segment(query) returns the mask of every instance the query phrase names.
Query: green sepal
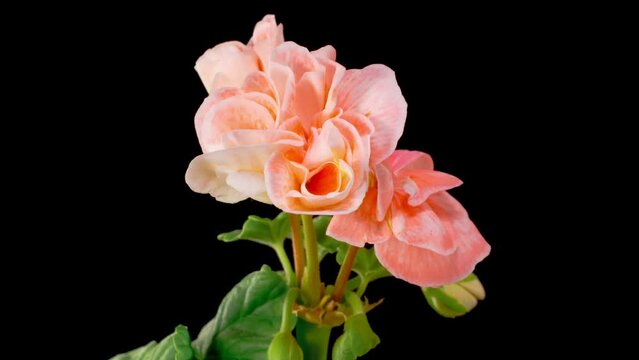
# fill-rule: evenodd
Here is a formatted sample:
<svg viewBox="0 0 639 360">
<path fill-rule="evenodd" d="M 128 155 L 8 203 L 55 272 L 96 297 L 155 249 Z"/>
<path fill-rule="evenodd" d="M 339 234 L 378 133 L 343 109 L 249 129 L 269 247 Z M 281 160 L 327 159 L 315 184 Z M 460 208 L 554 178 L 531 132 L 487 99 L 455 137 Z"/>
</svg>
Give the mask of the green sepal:
<svg viewBox="0 0 639 360">
<path fill-rule="evenodd" d="M 354 360 L 364 355 L 377 346 L 380 342 L 380 338 L 375 334 L 370 326 L 365 312 L 364 305 L 356 294 L 350 292 L 345 295 L 346 301 L 353 312 L 353 314 L 347 318 L 344 327 L 344 332 L 335 342 L 332 353 L 333 360 Z"/>
<path fill-rule="evenodd" d="M 483 300 L 485 297 L 485 291 L 477 276 L 472 273 L 464 279 L 456 283 L 450 284 L 435 288 L 422 288 L 422 291 L 429 305 L 439 314 L 445 317 L 452 318 L 464 315 L 476 307 L 478 300 Z"/>
</svg>

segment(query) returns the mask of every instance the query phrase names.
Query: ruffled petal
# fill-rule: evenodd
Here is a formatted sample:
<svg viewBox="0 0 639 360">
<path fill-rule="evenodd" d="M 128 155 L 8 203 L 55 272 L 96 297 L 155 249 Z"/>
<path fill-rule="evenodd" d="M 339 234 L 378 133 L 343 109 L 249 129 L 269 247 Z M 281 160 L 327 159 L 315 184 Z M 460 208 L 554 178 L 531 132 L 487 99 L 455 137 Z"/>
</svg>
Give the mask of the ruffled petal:
<svg viewBox="0 0 639 360">
<path fill-rule="evenodd" d="M 230 148 L 244 146 L 249 146 L 267 144 L 275 144 L 295 146 L 304 146 L 304 140 L 297 134 L 292 132 L 279 129 L 256 130 L 248 129 L 242 129 L 225 132 L 222 137 L 222 143 L 225 148 Z"/>
<path fill-rule="evenodd" d="M 325 103 L 324 74 L 318 70 L 314 72 L 307 72 L 302 75 L 301 79 L 297 83 L 295 87 L 294 102 L 294 107 L 297 115 L 305 119 L 311 119 L 313 115 L 323 110 Z"/>
<path fill-rule="evenodd" d="M 334 61 L 336 60 L 336 51 L 334 47 L 330 45 L 327 45 L 323 47 L 313 51 L 311 53 L 314 57 L 326 59 Z"/>
<path fill-rule="evenodd" d="M 284 42 L 283 29 L 283 25 L 281 24 L 277 25 L 276 20 L 274 15 L 266 15 L 263 19 L 256 24 L 254 30 L 252 38 L 248 41 L 248 46 L 252 48 L 261 60 L 264 68 L 268 67 L 268 61 L 273 50 Z"/>
<path fill-rule="evenodd" d="M 327 234 L 338 240 L 348 243 L 353 246 L 362 247 L 367 243 L 374 244 L 388 240 L 392 235 L 388 223 L 384 221 L 376 221 L 375 217 L 375 213 L 377 197 L 377 189 L 370 187 L 361 205 L 355 212 L 344 215 L 337 215 L 333 217 L 327 229 Z"/>
<path fill-rule="evenodd" d="M 462 181 L 456 177 L 442 172 L 431 170 L 405 170 L 401 172 L 400 180 L 398 185 L 402 191 L 409 195 L 407 203 L 411 206 L 417 206 L 423 203 L 430 196 L 435 193 L 451 189 L 461 185 Z"/>
<path fill-rule="evenodd" d="M 291 69 L 295 77 L 295 81 L 299 82 L 303 75 L 308 72 L 320 71 L 322 68 L 316 58 L 312 56 L 308 49 L 293 42 L 288 41 L 277 47 L 271 55 L 271 61 L 284 65 Z"/>
<path fill-rule="evenodd" d="M 425 153 L 419 151 L 401 150 L 395 150 L 383 163 L 396 175 L 400 174 L 402 170 L 412 170 L 419 169 L 434 170 L 434 165 L 431 156 Z"/>
<path fill-rule="evenodd" d="M 206 101 L 202 106 L 207 108 L 207 111 L 198 112 L 201 116 L 196 116 L 195 121 L 196 132 L 201 146 L 204 153 L 215 151 L 221 149 L 222 138 L 224 134 L 229 131 L 243 129 L 266 129 L 273 128 L 275 124 L 271 113 L 263 106 L 255 102 L 240 96 L 224 99 L 211 107 Z"/>
<path fill-rule="evenodd" d="M 230 41 L 218 45 L 206 51 L 196 62 L 195 69 L 208 92 L 212 93 L 216 90 L 223 87 L 240 87 L 243 83 L 247 75 L 255 71 L 259 70 L 259 60 L 254 51 L 238 41 Z"/>
<path fill-rule="evenodd" d="M 283 148 L 280 144 L 265 144 L 254 146 L 247 146 L 221 150 L 203 154 L 198 156 L 190 163 L 185 176 L 186 182 L 193 191 L 200 193 L 209 193 L 220 202 L 235 203 L 249 197 L 262 202 L 271 203 L 265 191 L 265 185 L 255 185 L 263 172 L 265 163 L 272 154 Z"/>
<path fill-rule="evenodd" d="M 256 92 L 264 94 L 275 100 L 276 103 L 279 103 L 279 95 L 274 84 L 270 78 L 263 72 L 253 72 L 246 77 L 242 86 L 242 90 L 248 93 L 252 92 Z"/>
<path fill-rule="evenodd" d="M 313 128 L 309 145 L 304 161 L 304 165 L 308 168 L 314 168 L 326 162 L 344 158 L 346 151 L 346 145 L 344 137 L 333 121 L 327 121 L 321 129 Z"/>
<path fill-rule="evenodd" d="M 391 172 L 386 167 L 380 164 L 375 167 L 375 175 L 377 191 L 376 214 L 376 220 L 381 221 L 385 220 L 393 198 L 394 193 L 393 186 L 393 180 Z"/>
<path fill-rule="evenodd" d="M 360 70 L 347 70 L 337 89 L 337 105 L 347 111 L 354 111 L 359 112 L 370 118 L 376 129 L 371 138 L 371 161 L 375 164 L 385 159 L 394 151 L 405 125 L 407 105 L 395 78 L 394 72 L 386 66 L 377 64 L 369 66 Z"/>
<path fill-rule="evenodd" d="M 249 197 L 241 193 L 226 184 L 226 173 L 219 173 L 216 170 L 216 164 L 215 157 L 209 156 L 205 156 L 208 154 L 202 154 L 193 159 L 190 164 L 185 175 L 185 180 L 189 187 L 195 192 L 206 194 L 207 193 L 216 198 L 219 202 L 234 203 L 247 199 Z"/>
<path fill-rule="evenodd" d="M 396 277 L 421 287 L 436 287 L 456 282 L 468 276 L 474 269 L 477 263 L 484 259 L 490 251 L 490 246 L 480 237 L 473 237 L 465 240 L 464 246 L 460 246 L 456 252 L 448 256 L 438 254 L 432 251 L 407 244 L 394 238 L 375 245 L 375 252 L 380 262 Z"/>
<path fill-rule="evenodd" d="M 430 207 L 427 203 L 422 204 L 416 207 L 406 205 L 406 197 L 396 195 L 391 206 L 392 220 L 392 230 L 397 239 L 408 244 L 430 250 L 442 255 L 449 255 L 456 250 L 456 243 L 436 213 Z"/>
<path fill-rule="evenodd" d="M 276 154 L 267 162 L 265 170 L 267 190 L 270 198 L 277 207 L 288 212 L 304 214 L 327 214 L 332 215 L 349 213 L 356 210 L 360 205 L 366 193 L 368 185 L 367 181 L 368 165 L 368 137 L 360 137 L 353 125 L 341 119 L 333 119 L 324 126 L 335 127 L 334 137 L 339 138 L 347 145 L 347 150 L 342 159 L 331 159 L 339 170 L 341 176 L 340 191 L 332 191 L 325 194 L 315 194 L 306 187 L 307 182 L 317 173 L 317 169 L 308 171 L 306 166 L 299 163 L 301 151 L 293 151 L 283 154 Z M 311 164 L 317 166 L 322 164 Z M 327 179 L 333 181 L 331 177 Z"/>
</svg>

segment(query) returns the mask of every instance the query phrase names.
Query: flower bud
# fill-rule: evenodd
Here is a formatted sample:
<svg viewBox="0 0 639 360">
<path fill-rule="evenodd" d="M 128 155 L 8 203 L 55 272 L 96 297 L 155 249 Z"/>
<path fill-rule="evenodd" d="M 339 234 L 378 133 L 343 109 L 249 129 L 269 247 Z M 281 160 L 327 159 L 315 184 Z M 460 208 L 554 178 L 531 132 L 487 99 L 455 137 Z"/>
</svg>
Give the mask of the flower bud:
<svg viewBox="0 0 639 360">
<path fill-rule="evenodd" d="M 423 288 L 422 290 L 430 306 L 439 314 L 445 317 L 452 318 L 460 316 L 469 312 L 477 305 L 478 301 L 485 299 L 485 290 L 476 275 L 472 274 L 465 279 L 455 283 L 435 288 Z"/>
<path fill-rule="evenodd" d="M 268 360 L 303 360 L 303 354 L 302 350 L 295 339 L 290 332 L 281 332 L 276 335 L 273 339 L 268 349 Z"/>
</svg>

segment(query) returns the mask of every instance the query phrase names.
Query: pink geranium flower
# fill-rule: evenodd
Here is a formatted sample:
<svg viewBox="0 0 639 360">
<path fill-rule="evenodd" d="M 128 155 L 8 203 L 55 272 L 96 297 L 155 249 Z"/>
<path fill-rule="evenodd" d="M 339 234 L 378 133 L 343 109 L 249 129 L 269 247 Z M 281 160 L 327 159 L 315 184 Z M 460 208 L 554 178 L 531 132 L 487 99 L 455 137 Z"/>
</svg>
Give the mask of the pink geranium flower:
<svg viewBox="0 0 639 360">
<path fill-rule="evenodd" d="M 296 124 L 297 132 L 306 139 L 306 145 L 291 151 L 275 154 L 266 165 L 266 178 L 268 192 L 274 204 L 287 212 L 313 214 L 344 214 L 356 210 L 360 205 L 368 189 L 370 166 L 376 165 L 393 152 L 403 131 L 406 115 L 406 103 L 397 84 L 393 71 L 383 65 L 372 65 L 360 70 L 347 70 L 339 81 L 335 81 L 325 94 L 327 101 L 316 111 L 294 117 L 289 124 Z M 325 63 L 340 73 L 343 68 L 329 59 L 324 59 Z"/>
<path fill-rule="evenodd" d="M 203 153 L 192 161 L 186 174 L 186 181 L 194 191 L 210 194 L 220 201 L 233 203 L 249 197 L 278 207 L 290 213 L 339 214 L 351 212 L 359 207 L 367 191 L 370 166 L 377 164 L 392 153 L 403 130 L 406 114 L 406 104 L 392 70 L 382 65 L 372 65 L 360 70 L 347 70 L 335 61 L 336 53 L 334 48 L 327 46 L 313 52 L 292 42 L 284 42 L 281 24 L 277 26 L 274 16 L 269 15 L 257 24 L 252 38 L 247 45 L 237 42 L 223 43 L 207 51 L 197 62 L 196 69 L 210 95 L 204 102 L 195 117 L 196 130 Z"/>
<path fill-rule="evenodd" d="M 380 261 L 394 276 L 423 287 L 435 287 L 461 280 L 472 272 L 476 264 L 485 258 L 490 251 L 490 247 L 469 218 L 462 205 L 445 191 L 461 184 L 460 180 L 453 176 L 434 170 L 431 157 L 427 154 L 416 151 L 397 150 L 386 160 L 375 167 L 366 197 L 359 209 L 351 214 L 334 216 L 327 230 L 327 234 L 355 246 L 361 247 L 368 243 L 374 244 L 375 251 Z"/>
</svg>

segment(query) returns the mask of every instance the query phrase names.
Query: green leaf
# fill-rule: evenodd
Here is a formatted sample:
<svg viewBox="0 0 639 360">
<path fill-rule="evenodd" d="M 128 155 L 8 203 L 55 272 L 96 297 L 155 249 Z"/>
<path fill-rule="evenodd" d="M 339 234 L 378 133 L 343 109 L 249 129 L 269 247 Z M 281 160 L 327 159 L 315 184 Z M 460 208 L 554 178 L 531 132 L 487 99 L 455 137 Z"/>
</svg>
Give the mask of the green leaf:
<svg viewBox="0 0 639 360">
<path fill-rule="evenodd" d="M 318 245 L 318 250 L 320 261 L 328 254 L 332 254 L 336 252 L 341 245 L 345 244 L 327 235 L 326 234 L 326 230 L 330 222 L 332 217 L 323 215 L 321 216 L 316 216 L 313 220 L 316 233 L 316 237 Z"/>
<path fill-rule="evenodd" d="M 374 249 L 360 248 L 356 255 L 354 264 L 352 269 L 367 282 L 371 282 L 378 279 L 391 276 L 391 275 L 378 260 L 375 254 Z M 342 244 L 337 250 L 336 260 L 341 265 L 343 262 L 348 248 L 348 244 Z"/>
<path fill-rule="evenodd" d="M 180 325 L 175 328 L 175 332 L 164 339 L 159 344 L 153 341 L 144 346 L 129 352 L 115 356 L 110 360 L 191 360 L 197 357 L 191 346 L 190 337 L 186 326 Z"/>
<path fill-rule="evenodd" d="M 281 246 L 288 235 L 290 231 L 290 221 L 287 213 L 282 212 L 272 220 L 253 215 L 250 215 L 243 225 L 242 229 L 220 234 L 218 235 L 218 239 L 227 242 L 232 242 L 240 240 L 248 240 L 272 247 Z"/>
<path fill-rule="evenodd" d="M 220 305 L 216 317 L 203 328 L 198 337 L 193 343 L 193 348 L 203 355 L 205 360 L 222 360 L 226 359 L 241 360 L 265 360 L 267 356 L 267 350 L 274 336 L 279 332 L 282 316 L 282 309 L 287 292 L 287 287 L 283 278 L 280 274 L 274 272 L 267 266 L 263 266 L 261 270 L 250 274 L 238 283 L 225 297 Z"/>
<path fill-rule="evenodd" d="M 336 341 L 333 347 L 333 360 L 353 360 L 364 355 L 377 346 L 380 342 L 380 339 L 372 330 L 364 313 L 360 313 L 352 316 L 347 319 L 344 328 L 344 332 Z"/>
<path fill-rule="evenodd" d="M 194 359 L 195 353 L 192 347 L 190 336 L 186 327 L 181 325 L 176 327 L 174 336 L 172 337 L 173 347 L 176 351 L 175 360 L 189 360 Z"/>
</svg>

